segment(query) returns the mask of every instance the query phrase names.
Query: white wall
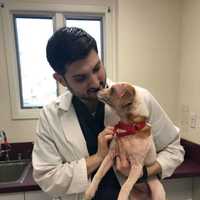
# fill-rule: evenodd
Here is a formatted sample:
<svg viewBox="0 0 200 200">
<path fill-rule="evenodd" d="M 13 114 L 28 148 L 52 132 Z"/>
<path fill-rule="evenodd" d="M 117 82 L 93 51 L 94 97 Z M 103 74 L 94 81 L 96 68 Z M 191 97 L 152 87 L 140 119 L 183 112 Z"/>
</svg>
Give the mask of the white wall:
<svg viewBox="0 0 200 200">
<path fill-rule="evenodd" d="M 118 29 L 118 75 L 119 81 L 128 81 L 147 88 L 151 91 L 174 121 L 177 119 L 177 100 L 179 88 L 180 46 L 180 0 L 161 0 L 157 1 L 153 0 L 124 0 L 119 2 Z"/>
<path fill-rule="evenodd" d="M 181 50 L 181 58 L 180 81 L 180 103 L 179 101 L 180 109 L 180 117 L 182 124 L 182 135 L 189 140 L 194 142 L 200 144 L 200 58 L 199 54 L 200 50 L 200 1 L 198 0 L 185 0 L 181 3 L 183 4 L 182 15 L 182 21 L 181 30 L 182 36 L 181 45 L 182 43 Z M 195 113 L 197 116 L 197 128 L 191 128 L 191 113 Z"/>
<path fill-rule="evenodd" d="M 198 66 L 200 61 L 198 56 L 200 40 L 199 38 L 200 26 L 199 21 L 200 1 L 190 0 L 103 0 L 81 0 L 77 1 L 69 0 L 61 0 L 58 2 L 65 3 L 76 4 L 80 3 L 86 5 L 113 5 L 117 10 L 117 39 L 116 43 L 117 47 L 117 76 L 119 81 L 127 81 L 145 87 L 151 91 L 175 123 L 180 125 L 178 120 L 182 120 L 181 105 L 188 105 L 191 111 L 200 113 L 199 98 L 200 98 L 199 85 L 200 79 Z M 2 21 L 0 17 L 0 97 L 0 129 L 3 128 L 7 132 L 9 140 L 13 142 L 31 141 L 34 139 L 36 120 L 12 120 L 10 109 L 11 111 L 9 88 L 7 69 L 7 65 L 4 52 L 4 43 L 2 31 Z M 182 136 L 194 142 L 200 143 L 200 133 L 199 129 L 188 129 L 188 131 L 182 127 Z M 18 0 L 17 2 L 53 2 L 53 0 Z"/>
<path fill-rule="evenodd" d="M 25 120 L 27 121 L 21 120 L 12 120 L 11 117 L 11 105 L 10 100 L 9 87 L 7 69 L 7 65 L 5 57 L 5 52 L 3 36 L 2 29 L 2 17 L 1 8 L 0 11 L 0 129 L 4 129 L 7 132 L 9 141 L 13 141 L 17 142 L 17 141 L 21 142 L 26 141 L 32 141 L 34 136 L 34 132 L 36 124 L 36 120 Z"/>
</svg>

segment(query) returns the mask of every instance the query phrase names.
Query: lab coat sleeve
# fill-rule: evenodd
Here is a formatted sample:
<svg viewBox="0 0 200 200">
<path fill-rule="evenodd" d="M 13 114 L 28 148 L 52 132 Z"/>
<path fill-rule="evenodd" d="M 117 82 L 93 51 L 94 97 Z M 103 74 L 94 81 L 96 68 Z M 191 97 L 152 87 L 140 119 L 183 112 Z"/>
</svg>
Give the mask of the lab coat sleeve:
<svg viewBox="0 0 200 200">
<path fill-rule="evenodd" d="M 176 168 L 183 162 L 184 158 L 184 150 L 182 146 L 180 144 L 180 137 L 178 137 L 164 149 L 160 152 L 159 152 L 157 157 L 157 161 L 161 166 L 162 170 L 161 177 L 163 178 L 171 176 Z"/>
<path fill-rule="evenodd" d="M 63 163 L 56 146 L 51 135 L 51 131 L 50 126 L 44 112 L 42 110 L 38 124 L 37 129 L 33 152 L 32 154 L 33 172 L 33 176 L 35 180 L 39 185 L 42 189 L 44 191 L 48 193 L 52 196 L 58 196 L 67 195 L 84 192 L 88 185 L 88 178 L 87 173 L 86 162 L 84 158 L 70 162 Z"/>
<path fill-rule="evenodd" d="M 183 161 L 185 152 L 180 142 L 179 128 L 177 128 L 169 118 L 165 112 L 154 97 L 147 91 L 146 101 L 148 105 L 150 113 L 150 123 L 152 127 L 152 132 L 157 152 L 158 152 L 157 157 L 157 161 L 161 166 L 162 170 L 161 177 L 163 178 L 171 176 L 175 170 Z"/>
</svg>

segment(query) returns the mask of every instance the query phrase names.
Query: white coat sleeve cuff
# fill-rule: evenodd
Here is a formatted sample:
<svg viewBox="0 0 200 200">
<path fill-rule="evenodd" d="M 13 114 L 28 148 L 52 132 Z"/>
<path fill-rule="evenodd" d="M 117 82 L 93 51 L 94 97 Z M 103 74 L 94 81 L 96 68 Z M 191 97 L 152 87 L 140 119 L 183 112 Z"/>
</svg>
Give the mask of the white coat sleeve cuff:
<svg viewBox="0 0 200 200">
<path fill-rule="evenodd" d="M 89 184 L 89 181 L 87 173 L 86 161 L 84 157 L 83 159 L 76 161 L 71 162 L 71 165 L 73 165 L 73 177 L 70 185 L 68 189 L 67 194 L 68 194 L 72 193 L 70 194 L 85 192 L 85 191 Z"/>
<path fill-rule="evenodd" d="M 160 165 L 162 170 L 161 174 L 161 178 L 163 179 L 172 175 L 175 169 L 173 168 L 175 167 L 170 167 L 168 164 L 168 160 L 164 160 L 166 159 L 162 157 L 158 157 L 157 160 L 157 161 Z"/>
<path fill-rule="evenodd" d="M 180 144 L 180 138 L 177 138 L 174 142 L 167 146 L 164 150 L 159 153 L 158 153 L 157 157 L 157 161 L 161 166 L 162 171 L 161 176 L 161 178 L 165 178 L 171 176 L 174 172 L 177 167 L 183 162 L 184 158 L 184 156 L 185 152 L 183 148 Z"/>
</svg>

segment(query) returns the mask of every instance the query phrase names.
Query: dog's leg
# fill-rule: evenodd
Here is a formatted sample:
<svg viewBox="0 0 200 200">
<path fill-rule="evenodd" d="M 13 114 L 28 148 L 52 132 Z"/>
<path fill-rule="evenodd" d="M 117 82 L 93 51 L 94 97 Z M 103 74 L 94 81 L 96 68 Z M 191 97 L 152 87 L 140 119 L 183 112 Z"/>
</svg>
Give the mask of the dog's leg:
<svg viewBox="0 0 200 200">
<path fill-rule="evenodd" d="M 166 196 L 164 188 L 162 184 L 157 178 L 158 177 L 153 177 L 148 179 L 147 183 L 149 186 L 151 192 L 152 200 L 166 200 Z"/>
<path fill-rule="evenodd" d="M 95 176 L 94 176 L 92 181 L 85 193 L 85 200 L 89 200 L 93 198 L 98 188 L 98 186 L 101 180 L 107 172 L 112 166 L 113 164 L 113 160 L 115 156 L 115 153 L 111 150 L 110 150 L 106 157 L 104 159 L 96 173 Z"/>
<path fill-rule="evenodd" d="M 152 200 L 151 195 L 151 193 L 148 185 L 146 184 L 148 183 L 143 182 L 145 183 L 139 183 L 135 184 L 132 190 L 131 191 L 129 198 L 131 200 Z"/>
<path fill-rule="evenodd" d="M 118 197 L 118 200 L 128 200 L 129 195 L 133 187 L 140 176 L 142 171 L 142 165 L 138 164 L 138 165 L 133 164 L 132 166 L 128 177 L 124 184 L 123 184 Z"/>
</svg>

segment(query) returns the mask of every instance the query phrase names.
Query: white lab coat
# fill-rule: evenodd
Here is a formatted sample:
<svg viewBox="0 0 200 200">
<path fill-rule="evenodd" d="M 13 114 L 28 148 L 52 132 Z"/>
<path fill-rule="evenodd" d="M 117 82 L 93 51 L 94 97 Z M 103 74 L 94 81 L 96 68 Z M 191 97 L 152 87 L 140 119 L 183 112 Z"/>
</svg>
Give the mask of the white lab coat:
<svg viewBox="0 0 200 200">
<path fill-rule="evenodd" d="M 42 189 L 56 199 L 69 200 L 83 200 L 83 194 L 90 181 L 87 176 L 85 157 L 89 156 L 85 140 L 83 135 L 74 109 L 71 103 L 72 95 L 68 90 L 66 93 L 61 96 L 55 101 L 43 108 L 41 112 L 37 128 L 36 137 L 32 157 L 33 167 L 34 171 L 33 174 L 35 181 L 39 184 Z M 180 137 L 177 129 L 157 102 L 149 92 L 145 89 L 137 87 L 139 92 L 143 94 L 146 103 L 150 112 L 150 122 L 152 126 L 152 132 L 158 154 L 157 160 L 160 164 L 162 168 L 162 176 L 163 178 L 171 175 L 179 164 L 183 161 L 184 155 L 184 151 L 180 143 Z M 105 125 L 116 125 L 118 118 L 111 110 L 108 106 L 105 106 Z"/>
</svg>

